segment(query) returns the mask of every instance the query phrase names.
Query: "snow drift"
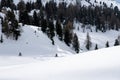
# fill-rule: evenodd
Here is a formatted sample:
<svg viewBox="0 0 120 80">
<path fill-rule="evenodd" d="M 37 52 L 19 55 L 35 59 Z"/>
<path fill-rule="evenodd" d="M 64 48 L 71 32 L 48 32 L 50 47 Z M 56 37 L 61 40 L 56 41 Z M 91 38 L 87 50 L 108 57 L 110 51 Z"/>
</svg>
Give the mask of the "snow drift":
<svg viewBox="0 0 120 80">
<path fill-rule="evenodd" d="M 120 80 L 120 75 L 119 77 L 120 71 L 120 62 L 119 64 L 120 56 L 120 47 L 112 47 L 112 48 L 97 50 L 98 51 L 93 51 L 82 54 L 80 54 L 72 56 L 55 58 L 51 58 L 50 60 L 43 60 L 45 61 L 37 60 L 34 61 L 34 60 L 25 64 L 19 63 L 21 64 L 5 66 L 0 66 L 0 80 L 81 80 L 79 79 L 84 80 Z M 9 64 L 10 63 L 11 63 L 9 59 L 3 59 L 5 58 L 1 59 L 0 64 L 2 64 L 1 61 L 7 60 Z M 25 60 L 26 59 L 21 57 L 22 60 L 25 61 Z M 15 60 L 17 59 L 16 57 Z M 32 58 L 30 59 L 32 60 Z"/>
</svg>

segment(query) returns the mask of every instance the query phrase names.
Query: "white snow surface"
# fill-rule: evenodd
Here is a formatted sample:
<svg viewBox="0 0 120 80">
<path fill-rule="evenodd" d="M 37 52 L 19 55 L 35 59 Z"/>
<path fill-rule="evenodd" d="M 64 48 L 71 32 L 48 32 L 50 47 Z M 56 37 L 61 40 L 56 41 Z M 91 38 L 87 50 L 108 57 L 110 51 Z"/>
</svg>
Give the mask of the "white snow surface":
<svg viewBox="0 0 120 80">
<path fill-rule="evenodd" d="M 9 58 L 4 56 L 2 57 L 1 55 L 0 60 L 0 80 L 120 80 L 120 52 L 120 46 L 116 47 L 114 47 L 105 49 L 101 49 L 96 51 L 91 51 L 83 54 L 79 54 L 65 57 L 52 58 L 44 60 L 42 60 L 30 57 L 9 57 Z M 11 63 L 15 62 L 14 63 L 14 64 Z"/>
</svg>

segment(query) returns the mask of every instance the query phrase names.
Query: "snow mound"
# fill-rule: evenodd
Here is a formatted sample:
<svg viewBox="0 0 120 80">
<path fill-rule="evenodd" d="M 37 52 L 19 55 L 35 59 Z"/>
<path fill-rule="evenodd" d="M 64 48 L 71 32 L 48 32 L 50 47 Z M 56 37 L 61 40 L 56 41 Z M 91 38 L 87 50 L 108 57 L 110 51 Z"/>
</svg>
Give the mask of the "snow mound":
<svg viewBox="0 0 120 80">
<path fill-rule="evenodd" d="M 72 56 L 65 57 L 59 58 L 53 58 L 49 60 L 43 61 L 39 61 L 33 62 L 26 64 L 14 65 L 1 67 L 0 65 L 0 80 L 81 80 L 79 79 L 84 80 L 120 80 L 120 75 L 119 77 L 120 71 L 120 52 L 120 46 L 118 47 L 114 47 L 106 49 L 96 50 L 98 51 L 93 51 L 82 54 L 80 54 Z M 1 62 L 8 59 L 4 59 L 3 57 L 3 60 L 1 58 L 0 64 L 2 64 Z M 22 58 L 20 58 L 24 61 L 26 59 Z M 9 60 L 8 63 L 10 62 Z"/>
</svg>

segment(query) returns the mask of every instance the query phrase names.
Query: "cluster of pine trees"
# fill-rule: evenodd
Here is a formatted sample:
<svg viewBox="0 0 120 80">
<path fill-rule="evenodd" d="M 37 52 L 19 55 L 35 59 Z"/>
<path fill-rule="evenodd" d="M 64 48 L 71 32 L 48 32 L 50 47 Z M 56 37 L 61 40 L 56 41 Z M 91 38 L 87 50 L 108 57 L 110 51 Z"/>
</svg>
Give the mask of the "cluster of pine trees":
<svg viewBox="0 0 120 80">
<path fill-rule="evenodd" d="M 18 40 L 18 38 L 21 34 L 20 31 L 21 33 L 20 26 L 18 23 L 18 21 L 15 17 L 15 15 L 13 11 L 7 11 L 6 16 L 3 18 L 1 18 L 2 29 L 2 33 L 4 33 L 5 34 L 7 38 L 11 38 L 15 40 Z M 1 34 L 1 36 L 2 36 L 2 35 Z"/>
<path fill-rule="evenodd" d="M 77 35 L 73 32 L 74 27 L 73 24 L 74 20 L 78 21 L 83 24 L 83 25 L 82 27 L 86 27 L 84 25 L 94 25 L 96 26 L 96 32 L 99 30 L 103 32 L 106 32 L 106 30 L 114 29 L 115 30 L 119 30 L 120 26 L 120 12 L 117 6 L 115 7 L 114 8 L 112 3 L 110 7 L 109 7 L 105 4 L 107 3 L 102 2 L 98 3 L 102 6 L 94 6 L 94 4 L 89 5 L 91 6 L 85 7 L 87 6 L 82 6 L 80 3 L 76 5 L 71 4 L 67 6 L 67 3 L 63 2 L 64 3 L 59 3 L 58 7 L 57 4 L 53 1 L 48 2 L 44 7 L 41 1 L 42 0 L 36 0 L 36 2 L 33 2 L 29 1 L 26 3 L 25 4 L 24 0 L 20 0 L 20 1 L 16 6 L 13 1 L 14 0 L 1 0 L 0 5 L 0 11 L 2 12 L 4 8 L 8 8 L 8 6 L 11 10 L 5 12 L 6 16 L 4 19 L 2 17 L 2 31 L 7 37 L 11 37 L 16 40 L 17 40 L 21 33 L 19 24 L 17 23 L 22 23 L 24 26 L 24 24 L 37 26 L 40 27 L 43 32 L 44 33 L 48 35 L 48 36 L 51 40 L 53 45 L 55 45 L 54 38 L 54 36 L 58 36 L 58 37 L 60 40 L 65 42 L 67 46 L 72 46 L 74 50 L 78 53 L 80 48 L 78 39 Z M 91 44 L 92 43 L 88 40 L 85 41 L 89 44 L 86 44 L 86 47 L 89 51 Z M 17 20 L 15 16 L 15 12 L 19 11 L 19 19 Z M 29 15 L 29 13 L 33 10 L 34 10 L 33 15 Z M 89 35 L 87 35 L 87 38 L 90 39 Z M 85 0 L 88 1 L 90 4 L 90 0 Z M 95 4 L 96 3 L 98 2 L 95 0 Z"/>
<path fill-rule="evenodd" d="M 85 44 L 86 42 L 85 46 L 87 50 L 90 50 L 92 46 L 92 43 L 91 38 L 89 34 L 90 33 L 87 33 L 86 38 Z M 115 39 L 113 46 L 119 46 L 120 44 L 120 37 L 119 35 L 117 39 Z M 109 42 L 108 40 L 105 45 L 105 49 L 106 48 L 110 47 Z M 99 49 L 99 45 L 97 44 L 95 44 L 95 48 L 93 49 L 98 50 Z"/>
</svg>

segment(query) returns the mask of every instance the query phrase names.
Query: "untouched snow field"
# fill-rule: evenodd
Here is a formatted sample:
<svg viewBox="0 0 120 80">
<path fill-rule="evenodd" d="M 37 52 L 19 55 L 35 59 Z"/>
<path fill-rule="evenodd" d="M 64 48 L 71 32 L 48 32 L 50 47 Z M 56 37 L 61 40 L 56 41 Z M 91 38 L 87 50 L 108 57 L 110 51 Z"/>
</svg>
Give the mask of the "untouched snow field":
<svg viewBox="0 0 120 80">
<path fill-rule="evenodd" d="M 41 60 L 30 57 L 10 57 L 8 58 L 4 56 L 5 57 L 0 58 L 0 80 L 120 80 L 120 52 L 120 46 L 118 47 L 114 47 L 105 49 L 101 49 L 96 51 L 92 51 L 82 54 L 75 55 L 64 57 L 60 57 L 56 58 L 54 57 L 50 59 Z M 13 62 L 15 63 L 13 64 L 9 64 Z M 4 63 L 5 62 L 7 63 Z"/>
</svg>

